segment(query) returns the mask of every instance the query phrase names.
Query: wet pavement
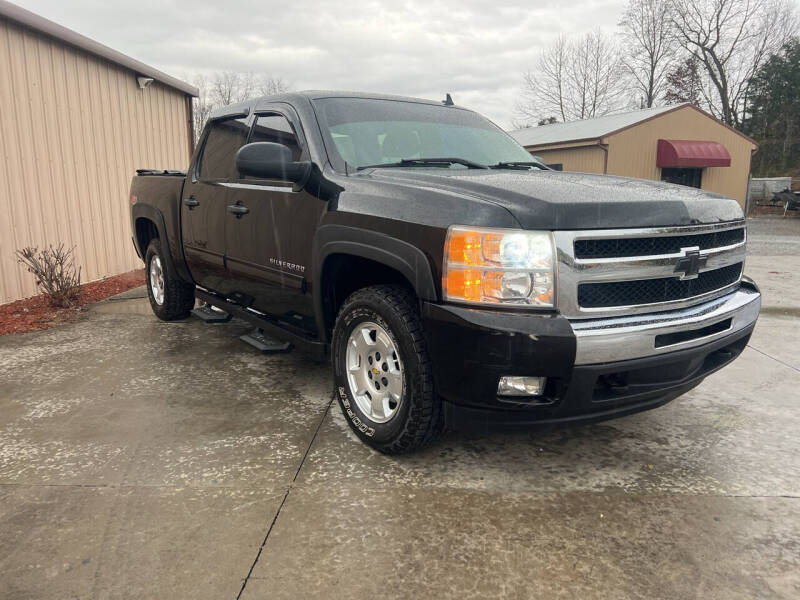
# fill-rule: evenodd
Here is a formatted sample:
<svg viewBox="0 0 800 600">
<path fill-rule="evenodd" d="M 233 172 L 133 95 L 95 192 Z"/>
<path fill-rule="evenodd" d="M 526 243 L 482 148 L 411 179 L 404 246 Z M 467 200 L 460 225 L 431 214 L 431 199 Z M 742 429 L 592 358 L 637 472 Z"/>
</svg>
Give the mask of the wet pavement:
<svg viewBox="0 0 800 600">
<path fill-rule="evenodd" d="M 366 448 L 352 435 L 332 399 L 329 370 L 298 353 L 264 356 L 237 340 L 249 327 L 240 321 L 211 326 L 194 319 L 177 323 L 160 323 L 151 314 L 141 288 L 96 306 L 82 321 L 42 332 L 0 338 L 0 599 L 9 598 L 431 598 L 800 598 L 800 344 L 800 226 L 765 219 L 752 226 L 747 272 L 763 286 L 765 310 L 750 345 L 736 362 L 664 408 L 596 425 L 536 434 L 472 436 L 450 433 L 432 448 L 408 457 L 385 457 Z"/>
</svg>

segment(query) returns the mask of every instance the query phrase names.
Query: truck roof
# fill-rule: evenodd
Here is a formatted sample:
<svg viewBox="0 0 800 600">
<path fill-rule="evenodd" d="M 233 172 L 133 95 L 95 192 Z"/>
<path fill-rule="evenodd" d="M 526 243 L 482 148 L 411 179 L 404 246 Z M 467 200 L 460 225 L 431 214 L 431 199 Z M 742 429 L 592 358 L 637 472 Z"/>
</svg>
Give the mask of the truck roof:
<svg viewBox="0 0 800 600">
<path fill-rule="evenodd" d="M 256 97 L 240 103 L 224 106 L 216 109 L 210 113 L 210 119 L 216 119 L 241 114 L 262 103 L 271 102 L 288 102 L 304 100 L 313 100 L 325 98 L 346 98 L 390 100 L 435 105 L 441 105 L 441 101 L 437 101 L 412 97 L 349 91 L 323 90 L 304 90 L 260 97 Z"/>
</svg>

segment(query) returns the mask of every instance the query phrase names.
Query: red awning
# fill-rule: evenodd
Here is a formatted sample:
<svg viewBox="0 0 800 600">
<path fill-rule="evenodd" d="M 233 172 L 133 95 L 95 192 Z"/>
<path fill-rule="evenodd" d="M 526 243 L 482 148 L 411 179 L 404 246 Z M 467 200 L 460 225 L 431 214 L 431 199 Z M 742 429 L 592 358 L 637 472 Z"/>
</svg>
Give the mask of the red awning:
<svg viewBox="0 0 800 600">
<path fill-rule="evenodd" d="M 731 163 L 731 158 L 726 148 L 718 142 L 694 140 L 672 140 L 658 139 L 657 162 L 657 167 L 728 167 Z"/>
</svg>

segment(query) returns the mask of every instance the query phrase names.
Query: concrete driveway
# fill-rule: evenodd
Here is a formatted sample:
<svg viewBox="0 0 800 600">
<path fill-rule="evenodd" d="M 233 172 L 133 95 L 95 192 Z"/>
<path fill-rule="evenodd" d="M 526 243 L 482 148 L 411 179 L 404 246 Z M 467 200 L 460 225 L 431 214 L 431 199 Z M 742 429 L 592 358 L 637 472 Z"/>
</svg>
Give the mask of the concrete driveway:
<svg viewBox="0 0 800 600">
<path fill-rule="evenodd" d="M 608 423 L 535 435 L 447 436 L 435 446 L 411 457 L 389 458 L 368 450 L 352 436 L 331 397 L 329 370 L 297 354 L 262 356 L 236 339 L 249 328 L 242 322 L 210 326 L 196 320 L 165 324 L 152 317 L 142 289 L 96 306 L 84 320 L 44 332 L 0 338 L 0 598 L 494 598 L 800 598 L 800 254 L 800 221 L 762 220 L 751 224 L 752 251 L 747 270 L 765 289 L 765 309 L 749 348 L 735 363 L 666 407 Z"/>
</svg>

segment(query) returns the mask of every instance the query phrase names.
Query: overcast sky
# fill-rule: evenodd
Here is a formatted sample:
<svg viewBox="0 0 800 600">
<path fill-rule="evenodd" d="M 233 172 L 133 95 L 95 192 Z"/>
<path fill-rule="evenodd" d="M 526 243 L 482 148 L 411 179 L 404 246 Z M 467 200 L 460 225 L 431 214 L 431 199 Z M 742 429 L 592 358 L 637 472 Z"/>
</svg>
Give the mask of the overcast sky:
<svg viewBox="0 0 800 600">
<path fill-rule="evenodd" d="M 584 32 L 598 27 L 614 32 L 625 0 L 525 1 L 431 0 L 400 3 L 345 0 L 327 2 L 254 0 L 12 0 L 19 5 L 177 77 L 191 80 L 195 74 L 229 70 L 262 73 L 283 78 L 293 89 L 338 89 L 389 93 L 439 99 L 450 91 L 457 103 L 482 112 L 506 128 L 514 115 L 514 101 L 520 89 L 522 72 L 535 64 L 539 51 L 561 33 Z"/>
</svg>

